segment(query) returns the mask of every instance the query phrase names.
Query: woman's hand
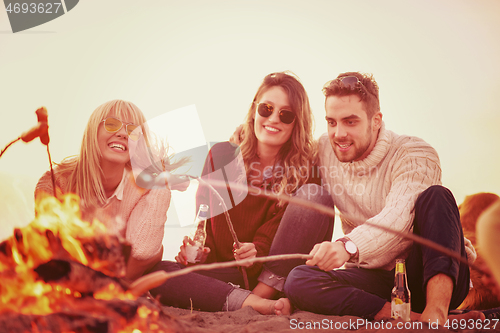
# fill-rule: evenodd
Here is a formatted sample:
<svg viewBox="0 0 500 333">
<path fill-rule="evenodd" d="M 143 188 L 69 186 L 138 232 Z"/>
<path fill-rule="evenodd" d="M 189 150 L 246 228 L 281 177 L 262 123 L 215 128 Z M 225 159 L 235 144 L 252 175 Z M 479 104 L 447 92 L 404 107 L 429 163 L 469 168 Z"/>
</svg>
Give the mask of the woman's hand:
<svg viewBox="0 0 500 333">
<path fill-rule="evenodd" d="M 190 237 L 186 236 L 185 236 L 183 240 L 183 245 L 180 246 L 180 250 L 178 254 L 175 258 L 175 260 L 179 263 L 187 266 L 189 264 L 193 264 L 187 262 L 187 257 L 186 246 L 191 245 L 189 246 L 195 245 L 195 243 Z M 201 249 L 201 254 L 199 253 L 196 259 L 200 258 L 198 263 L 204 263 L 206 260 L 210 252 L 210 248 L 206 247 L 203 247 L 202 251 Z"/>
<path fill-rule="evenodd" d="M 239 249 L 236 249 L 236 244 L 233 244 L 233 251 L 235 259 L 235 260 L 239 260 L 255 258 L 257 253 L 257 251 L 254 243 L 241 243 L 240 242 L 241 246 Z M 247 264 L 243 266 L 249 267 L 253 264 Z"/>
<path fill-rule="evenodd" d="M 190 182 L 188 178 L 181 176 L 170 174 L 170 176 L 167 183 L 167 186 L 169 186 L 171 190 L 176 190 L 182 192 L 186 191 L 190 184 Z"/>
</svg>

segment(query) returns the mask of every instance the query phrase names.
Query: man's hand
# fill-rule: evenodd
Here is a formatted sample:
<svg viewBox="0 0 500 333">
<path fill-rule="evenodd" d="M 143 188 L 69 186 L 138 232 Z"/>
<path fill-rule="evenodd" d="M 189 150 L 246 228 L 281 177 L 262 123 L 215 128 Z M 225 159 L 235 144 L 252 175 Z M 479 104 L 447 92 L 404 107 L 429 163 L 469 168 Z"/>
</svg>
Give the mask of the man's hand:
<svg viewBox="0 0 500 333">
<path fill-rule="evenodd" d="M 242 128 L 243 130 L 243 125 L 239 125 L 235 130 L 235 131 L 230 138 L 229 141 L 230 142 L 237 145 L 240 145 L 242 140 L 241 136 Z"/>
<path fill-rule="evenodd" d="M 257 253 L 257 251 L 254 243 L 241 243 L 241 247 L 238 249 L 236 249 L 236 244 L 233 245 L 234 249 L 233 250 L 235 260 L 239 260 L 255 258 Z M 251 266 L 253 264 L 246 264 L 248 265 L 244 265 L 247 267 Z"/>
<path fill-rule="evenodd" d="M 195 243 L 190 237 L 186 236 L 185 236 L 183 240 L 183 244 L 180 246 L 180 250 L 178 254 L 175 258 L 175 260 L 179 263 L 184 265 L 188 265 L 187 258 L 186 247 L 188 244 L 193 245 L 195 245 Z M 206 247 L 203 247 L 199 263 L 203 263 L 206 261 L 207 257 L 210 252 L 210 248 Z"/>
<path fill-rule="evenodd" d="M 341 267 L 346 262 L 350 259 L 350 254 L 346 251 L 343 242 L 333 242 L 325 241 L 315 245 L 310 254 L 314 257 L 306 261 L 306 264 L 312 266 L 317 266 L 321 269 L 325 271 L 329 271 L 333 269 Z"/>
</svg>

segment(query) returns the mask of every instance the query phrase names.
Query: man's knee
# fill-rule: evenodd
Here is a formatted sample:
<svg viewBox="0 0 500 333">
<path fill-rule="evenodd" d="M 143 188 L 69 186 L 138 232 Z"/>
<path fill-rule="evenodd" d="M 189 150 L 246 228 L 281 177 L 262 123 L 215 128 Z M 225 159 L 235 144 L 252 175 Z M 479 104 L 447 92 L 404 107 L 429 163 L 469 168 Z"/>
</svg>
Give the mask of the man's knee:
<svg viewBox="0 0 500 333">
<path fill-rule="evenodd" d="M 447 188 L 441 185 L 432 185 L 422 192 L 418 197 L 417 202 L 422 201 L 443 199 L 446 200 L 450 200 L 454 202 L 455 202 L 454 196 L 453 195 L 451 191 Z"/>
<path fill-rule="evenodd" d="M 415 205 L 415 218 L 416 216 L 415 224 L 424 223 L 424 220 L 430 219 L 436 221 L 436 219 L 440 220 L 443 217 L 451 221 L 460 223 L 459 211 L 454 196 L 450 190 L 440 185 L 433 185 L 428 188 L 418 196 Z"/>
<path fill-rule="evenodd" d="M 284 289 L 285 293 L 288 297 L 293 295 L 299 290 L 303 290 L 304 286 L 308 284 L 308 281 L 315 277 L 315 273 L 313 268 L 309 266 L 305 265 L 301 265 L 294 268 L 288 275 L 285 282 Z"/>
<path fill-rule="evenodd" d="M 297 198 L 306 200 L 321 204 L 329 207 L 333 207 L 334 203 L 330 194 L 325 187 L 320 186 L 316 184 L 305 184 L 297 191 L 296 196 Z"/>
</svg>

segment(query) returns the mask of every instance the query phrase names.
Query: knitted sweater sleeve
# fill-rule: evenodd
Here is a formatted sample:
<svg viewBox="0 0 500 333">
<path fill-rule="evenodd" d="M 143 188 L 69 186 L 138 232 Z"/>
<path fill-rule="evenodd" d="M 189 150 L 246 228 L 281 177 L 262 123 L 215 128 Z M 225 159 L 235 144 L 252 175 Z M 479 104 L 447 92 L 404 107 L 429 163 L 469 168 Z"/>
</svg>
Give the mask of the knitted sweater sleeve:
<svg viewBox="0 0 500 333">
<path fill-rule="evenodd" d="M 139 260 L 146 260 L 156 255 L 161 251 L 164 232 L 164 225 L 167 218 L 166 214 L 170 203 L 171 195 L 169 188 L 165 189 L 155 189 L 144 192 L 136 202 L 127 221 L 126 238 L 132 245 L 132 256 Z M 124 194 L 124 200 L 123 204 L 126 205 L 134 199 L 128 196 L 126 200 Z M 140 192 L 135 188 L 136 193 Z"/>
<path fill-rule="evenodd" d="M 41 198 L 45 195 L 53 195 L 53 188 L 51 172 L 47 171 L 41 177 L 36 185 L 34 195 L 36 200 Z M 62 189 L 66 184 L 65 179 L 57 172 L 59 168 L 55 167 L 54 169 L 55 175 L 56 190 L 58 195 L 62 195 Z"/>
<path fill-rule="evenodd" d="M 436 151 L 428 144 L 418 138 L 412 138 L 400 147 L 393 157 L 393 165 L 387 177 L 386 182 L 390 181 L 390 189 L 385 199 L 385 205 L 381 212 L 366 221 L 404 232 L 410 231 L 413 225 L 414 211 L 414 205 L 419 194 L 429 187 L 441 183 L 441 171 L 439 159 Z M 350 231 L 348 237 L 357 245 L 359 252 L 359 266 L 372 268 L 393 266 L 395 259 L 411 247 L 411 242 L 391 233 L 363 224 Z"/>
<path fill-rule="evenodd" d="M 53 190 L 53 188 L 51 180 L 51 176 L 49 171 L 47 171 L 41 177 L 36 185 L 35 190 L 35 198 L 37 198 L 42 192 L 51 193 Z"/>
</svg>

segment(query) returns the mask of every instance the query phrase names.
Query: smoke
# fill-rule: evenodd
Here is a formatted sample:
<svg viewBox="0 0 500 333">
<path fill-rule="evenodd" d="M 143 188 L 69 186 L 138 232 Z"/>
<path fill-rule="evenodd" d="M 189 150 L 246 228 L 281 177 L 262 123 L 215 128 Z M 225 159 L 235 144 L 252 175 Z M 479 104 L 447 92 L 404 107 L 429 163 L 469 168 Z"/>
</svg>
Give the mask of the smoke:
<svg viewBox="0 0 500 333">
<path fill-rule="evenodd" d="M 34 218 L 34 188 L 37 180 L 17 175 L 12 175 L 0 173 L 0 240 L 3 240 L 12 235 L 14 228 L 23 227 L 30 223 Z"/>
</svg>

